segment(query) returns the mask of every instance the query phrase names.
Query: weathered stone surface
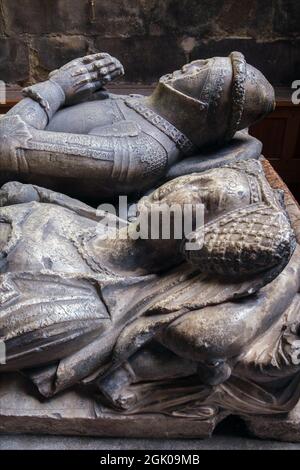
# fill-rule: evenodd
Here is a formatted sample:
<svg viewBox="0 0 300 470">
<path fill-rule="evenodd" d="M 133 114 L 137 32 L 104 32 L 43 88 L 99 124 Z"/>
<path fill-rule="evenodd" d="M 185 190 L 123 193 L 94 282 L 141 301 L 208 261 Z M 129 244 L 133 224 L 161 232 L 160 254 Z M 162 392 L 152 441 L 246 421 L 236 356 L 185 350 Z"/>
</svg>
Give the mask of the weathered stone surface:
<svg viewBox="0 0 300 470">
<path fill-rule="evenodd" d="M 236 0 L 227 1 L 221 0 L 151 0 L 146 2 L 142 0 L 118 0 L 114 2 L 107 0 L 95 2 L 94 13 L 90 2 L 81 0 L 23 0 L 21 9 L 19 0 L 2 0 L 6 31 L 10 33 L 25 33 L 34 34 L 57 33 L 83 33 L 117 37 L 144 34 L 164 34 L 193 35 L 199 38 L 208 37 L 224 37 L 228 34 L 232 36 L 239 35 L 261 37 L 268 37 L 297 34 L 299 21 L 299 3 L 288 0 L 240 2 Z"/>
<path fill-rule="evenodd" d="M 155 81 L 162 75 L 180 67 L 188 61 L 184 52 L 179 46 L 175 37 L 163 36 L 159 36 L 151 37 L 146 36 L 138 38 L 111 39 L 98 37 L 95 41 L 95 45 L 96 51 L 105 51 L 120 59 L 125 69 L 124 81 L 137 82 L 141 81 L 151 83 Z"/>
<path fill-rule="evenodd" d="M 278 0 L 275 5 L 274 24 L 274 32 L 283 36 L 299 36 L 300 32 L 299 30 L 300 20 L 300 2 L 292 0 Z"/>
<path fill-rule="evenodd" d="M 96 1 L 93 9 L 89 0 L 23 0 L 21 6 L 19 0 L 2 0 L 0 12 L 0 36 L 14 38 L 21 35 L 28 45 L 40 43 L 47 50 L 47 45 L 53 51 L 51 41 L 56 40 L 64 51 L 51 53 L 50 64 L 60 63 L 60 57 L 70 60 L 73 56 L 72 48 L 69 43 L 77 36 L 89 41 L 92 49 L 94 40 L 96 40 L 95 48 L 102 48 L 108 40 L 107 47 L 116 51 L 119 59 L 125 58 L 125 65 L 135 65 L 137 69 L 132 77 L 126 76 L 127 81 L 145 80 L 149 82 L 180 64 L 187 62 L 193 57 L 215 55 L 216 52 L 223 55 L 234 49 L 249 53 L 249 61 L 261 68 L 275 85 L 288 85 L 299 76 L 299 38 L 300 6 L 299 2 L 288 0 L 272 0 L 244 2 L 237 0 L 117 0 L 113 2 L 109 0 Z M 38 57 L 33 56 L 31 51 L 31 75 L 21 61 L 18 72 L 12 63 L 7 62 L 13 82 L 19 82 L 23 80 L 20 76 L 25 76 L 28 82 L 45 77 Z M 284 64 L 277 68 L 277 63 Z"/>
<path fill-rule="evenodd" d="M 146 33 L 147 16 L 144 13 L 144 9 L 146 2 L 139 0 L 119 0 L 112 2 L 109 0 L 103 0 L 100 2 L 95 2 L 95 18 L 90 24 L 89 31 L 98 36 L 107 37 L 127 37 L 144 34 Z M 89 12 L 89 16 L 91 19 L 92 14 L 90 7 Z M 153 4 L 156 2 L 150 1 L 149 4 Z"/>
<path fill-rule="evenodd" d="M 220 0 L 204 0 L 200 1 L 194 0 L 183 0 L 169 1 L 160 0 L 162 1 L 150 2 L 145 14 L 148 20 L 149 30 L 161 34 L 167 34 L 190 35 L 196 37 L 200 40 L 213 37 L 225 38 L 227 35 L 232 36 L 245 36 L 266 37 L 270 34 L 272 29 L 273 1 L 269 0 L 262 2 L 255 1 L 249 2 L 241 2 L 237 0 L 226 1 Z"/>
<path fill-rule="evenodd" d="M 216 168 L 222 165 L 232 163 L 236 161 L 243 160 L 250 158 L 260 158 L 262 147 L 262 143 L 255 138 L 244 132 L 237 132 L 234 139 L 227 145 L 219 151 L 217 159 L 215 156 L 215 151 L 213 150 L 202 153 L 196 156 L 187 158 L 172 166 L 168 171 L 166 175 L 166 179 L 172 179 L 187 174 L 205 171 L 212 168 Z"/>
<path fill-rule="evenodd" d="M 102 450 L 106 451 L 111 450 L 139 450 L 143 451 L 148 450 L 172 450 L 185 450 L 190 452 L 193 450 L 199 451 L 206 450 L 293 450 L 300 450 L 300 444 L 257 439 L 241 436 L 234 428 L 234 435 L 231 430 L 227 433 L 223 432 L 215 435 L 210 439 L 160 439 L 108 438 L 68 436 L 56 436 L 26 435 L 22 434 L 16 435 L 1 435 L 0 446 L 0 450 L 89 450 Z"/>
<path fill-rule="evenodd" d="M 221 414 L 217 419 L 205 420 L 189 419 L 152 414 L 134 415 L 130 416 L 113 412 L 98 405 L 79 390 L 66 392 L 50 400 L 41 400 L 34 392 L 31 383 L 24 378 L 16 374 L 8 374 L 0 378 L 0 434 L 12 433 L 60 435 L 70 435 L 141 438 L 206 438 L 211 436 L 217 424 L 226 418 L 226 414 Z M 288 442 L 300 442 L 300 402 L 289 415 L 273 416 L 246 416 L 242 418 L 251 434 L 262 439 L 272 439 Z"/>
<path fill-rule="evenodd" d="M 21 82 L 28 79 L 29 71 L 28 46 L 21 40 L 13 38 L 2 38 L 0 41 L 0 80 L 4 80 L 7 83 L 16 81 Z"/>
<path fill-rule="evenodd" d="M 274 0 L 244 2 L 239 0 L 232 0 L 229 2 L 223 2 L 223 7 L 218 17 L 216 22 L 218 26 L 219 36 L 227 34 L 231 36 L 252 37 L 268 38 L 272 36 L 272 21 Z"/>
<path fill-rule="evenodd" d="M 157 33 L 162 34 L 193 35 L 200 37 L 216 34 L 216 26 L 215 21 L 222 9 L 224 1 L 220 0 L 204 0 L 200 1 L 196 0 L 158 0 L 149 2 L 146 13 L 150 30 Z"/>
<path fill-rule="evenodd" d="M 24 378 L 15 374 L 0 375 L 0 433 L 39 433 L 48 434 L 104 436 L 109 437 L 115 436 L 130 437 L 193 437 L 202 438 L 209 437 L 218 422 L 224 418 L 224 414 L 208 420 L 178 418 L 155 414 L 129 415 L 114 412 L 105 408 L 79 391 L 71 391 L 63 393 L 51 400 L 42 400 L 33 394 L 33 389 L 30 383 Z"/>
<path fill-rule="evenodd" d="M 51 70 L 53 70 L 78 57 L 88 55 L 90 46 L 88 40 L 82 36 L 58 36 L 56 37 L 42 37 L 35 40 L 31 49 L 31 52 L 36 62 L 36 73 L 35 75 L 37 79 L 41 77 L 43 70 L 45 74 L 45 79 Z"/>
<path fill-rule="evenodd" d="M 111 36 L 124 36 L 145 33 L 142 6 L 140 0 L 121 0 L 114 2 L 107 0 L 99 2 L 95 2 L 94 13 L 94 19 L 92 7 L 89 2 L 81 0 L 42 0 L 24 0 L 20 9 L 20 3 L 16 0 L 3 0 L 3 10 L 5 15 L 7 31 L 11 32 L 35 34 L 56 33 L 84 33 Z"/>
<path fill-rule="evenodd" d="M 70 33 L 84 30 L 88 28 L 88 3 L 80 0 L 51 0 L 51 3 L 47 0 L 23 0 L 21 5 L 18 0 L 3 0 L 2 2 L 7 34 L 18 34 L 23 33 L 36 34 L 40 35 L 50 33 Z"/>
<path fill-rule="evenodd" d="M 261 162 L 249 157 L 259 157 L 261 145 L 243 130 L 233 142 L 228 143 L 240 127 L 245 129 L 274 108 L 274 89 L 257 70 L 247 74 L 247 64 L 241 53 L 236 52 L 227 57 L 187 65 L 181 74 L 172 74 L 161 80 L 150 97 L 125 97 L 117 99 L 103 92 L 102 85 L 123 73 L 123 67 L 116 59 L 98 54 L 79 59 L 52 73 L 51 80 L 24 89 L 25 100 L 0 120 L 0 139 L 3 170 L 25 174 L 32 182 L 41 175 L 48 177 L 51 184 L 61 178 L 68 178 L 77 196 L 84 193 L 84 183 L 100 199 L 130 193 L 136 197 L 138 209 L 143 214 L 148 207 L 157 212 L 165 202 L 171 208 L 176 201 L 184 210 L 186 202 L 204 203 L 206 219 L 178 237 L 142 237 L 119 237 L 121 229 L 111 237 L 105 237 L 106 225 L 99 222 L 105 214 L 79 201 L 43 188 L 11 181 L 0 190 L 2 257 L 6 262 L 2 269 L 1 312 L 1 340 L 6 360 L 0 367 L 0 431 L 134 436 L 205 437 L 211 434 L 216 424 L 230 414 L 243 417 L 286 413 L 294 408 L 299 398 L 299 356 L 300 249 L 296 242 L 291 221 L 282 204 L 283 194 L 273 190 L 265 177 Z M 179 161 L 184 156 L 195 155 L 202 150 L 207 163 L 234 160 L 234 164 L 178 178 L 159 187 L 168 165 Z M 42 401 L 24 379 L 11 371 L 20 371 L 31 379 L 46 400 Z M 127 233 L 136 233 L 142 224 L 137 218 L 128 222 Z M 199 98 L 215 83 L 219 84 L 204 104 Z M 202 169 L 195 158 L 186 173 Z M 202 243 L 190 251 L 186 239 Z M 99 93 L 103 100 L 91 101 L 93 91 Z M 138 200 L 143 191 L 157 187 Z M 209 155 L 204 153 L 208 146 L 215 149 Z M 116 227 L 118 220 L 109 214 Z M 165 221 L 160 219 L 160 234 Z"/>
<path fill-rule="evenodd" d="M 58 37 L 47 37 L 39 38 L 34 41 L 34 46 L 37 51 L 37 64 L 48 70 L 56 68 L 75 57 L 91 52 L 106 51 L 120 59 L 124 66 L 126 74 L 123 80 L 129 82 L 138 82 L 153 83 L 162 75 L 180 67 L 190 60 L 218 55 L 223 56 L 234 50 L 239 50 L 244 53 L 249 63 L 260 69 L 273 84 L 279 85 L 290 84 L 295 78 L 300 76 L 300 61 L 298 52 L 300 45 L 300 40 L 295 40 L 292 44 L 287 41 L 276 41 L 265 43 L 259 43 L 251 39 L 231 39 L 204 41 L 198 43 L 185 53 L 186 40 L 180 41 L 174 36 L 148 36 L 121 38 L 98 37 L 93 40 L 89 40 L 85 37 L 79 36 L 60 36 Z M 45 78 L 38 66 L 34 69 L 34 79 L 39 80 Z M 278 63 L 286 64 L 284 67 L 278 67 Z M 11 74 L 14 78 L 14 69 Z"/>
<path fill-rule="evenodd" d="M 289 414 L 278 416 L 259 416 L 244 418 L 245 422 L 251 434 L 263 439 L 273 439 L 290 442 L 300 442 L 300 401 L 297 405 Z"/>
<path fill-rule="evenodd" d="M 250 64 L 262 71 L 262 72 L 272 84 L 286 84 L 290 85 L 295 78 L 300 76 L 300 60 L 299 55 L 300 39 L 291 42 L 285 40 L 281 40 L 268 42 L 258 42 L 252 39 L 229 39 L 213 40 L 199 43 L 191 52 L 191 60 L 208 57 L 215 55 L 223 56 L 234 50 L 239 50 L 244 54 Z"/>
</svg>

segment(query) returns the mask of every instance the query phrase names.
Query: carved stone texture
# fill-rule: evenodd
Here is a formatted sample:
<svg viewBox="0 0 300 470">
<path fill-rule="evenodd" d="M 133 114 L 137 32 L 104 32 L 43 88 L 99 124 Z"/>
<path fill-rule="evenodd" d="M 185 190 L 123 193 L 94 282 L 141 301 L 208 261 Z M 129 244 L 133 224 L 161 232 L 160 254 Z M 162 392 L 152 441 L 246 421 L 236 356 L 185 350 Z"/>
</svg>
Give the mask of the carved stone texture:
<svg viewBox="0 0 300 470">
<path fill-rule="evenodd" d="M 64 392 L 50 401 L 40 400 L 26 379 L 14 374 L 8 374 L 0 379 L 0 391 L 1 395 L 0 412 L 0 433 L 34 433 L 70 435 L 81 435 L 109 437 L 150 437 L 187 438 L 192 437 L 203 438 L 210 437 L 220 417 L 212 419 L 202 420 L 169 417 L 162 414 L 149 414 L 126 416 L 115 412 L 98 404 L 85 393 L 76 390 Z"/>
<path fill-rule="evenodd" d="M 299 402 L 292 411 L 285 415 L 277 416 L 263 416 L 247 417 L 245 420 L 246 425 L 250 433 L 262 439 L 269 439 L 271 438 L 275 440 L 290 442 L 300 442 L 300 402 Z"/>
<path fill-rule="evenodd" d="M 279 197 L 269 186 L 259 160 L 242 160 L 200 173 L 182 176 L 167 183 L 139 201 L 139 212 L 154 204 L 190 201 L 194 194 L 206 205 L 206 224 L 196 229 L 192 238 L 203 236 L 204 243 L 201 249 L 188 252 L 180 240 L 170 239 L 143 240 L 109 238 L 103 241 L 98 221 L 104 214 L 78 201 L 36 186 L 8 183 L 1 190 L 1 230 L 2 252 L 6 267 L 2 275 L 2 293 L 1 337 L 6 343 L 7 364 L 0 366 L 0 371 L 26 370 L 42 395 L 49 397 L 79 382 L 92 385 L 104 402 L 131 415 L 142 412 L 160 412 L 172 416 L 216 416 L 221 408 L 227 412 L 278 413 L 291 409 L 297 397 L 297 364 L 293 362 L 297 333 L 297 294 L 299 286 L 299 248 L 295 248 L 294 235 Z M 274 382 L 278 381 L 277 375 L 292 378 L 289 386 L 284 385 L 285 398 L 277 385 L 273 390 L 271 377 L 268 391 L 256 398 L 265 369 L 272 367 L 274 358 Z M 263 334 L 270 350 L 262 354 L 260 342 Z M 276 335 L 286 325 L 296 325 L 285 328 L 279 349 Z M 138 222 L 132 222 L 125 229 L 129 234 Z M 246 386 L 247 400 L 240 396 Z M 268 403 L 267 394 L 273 396 L 273 404 Z M 235 303 L 235 299 L 244 297 L 242 303 Z"/>
<path fill-rule="evenodd" d="M 231 50 L 239 50 L 276 85 L 289 86 L 299 75 L 299 2 L 287 0 L 272 0 L 244 2 L 237 0 L 146 0 L 119 0 L 113 3 L 109 0 L 94 1 L 94 8 L 91 0 L 23 0 L 21 9 L 19 0 L 1 0 L 0 33 L 3 42 L 7 38 L 13 38 L 21 44 L 24 39 L 27 46 L 23 56 L 25 61 L 16 58 L 11 49 L 10 61 L 6 60 L 0 63 L 0 76 L 2 80 L 21 83 L 44 80 L 47 72 L 61 65 L 63 58 L 67 61 L 73 58 L 75 48 L 79 47 L 78 54 L 104 50 L 123 59 L 127 70 L 126 81 L 134 83 L 145 82 L 152 83 L 161 75 L 181 66 L 189 60 L 200 59 L 214 54 L 220 56 L 225 55 Z M 82 44 L 88 42 L 88 51 L 82 50 Z M 277 67 L 277 63 L 284 63 L 285 67 Z M 30 71 L 27 65 L 30 58 Z"/>
<path fill-rule="evenodd" d="M 36 183 L 74 196 L 98 199 L 127 194 L 135 194 L 149 189 L 160 182 L 173 164 L 188 156 L 199 155 L 207 146 L 224 145 L 230 141 L 236 132 L 249 126 L 272 110 L 274 105 L 274 90 L 260 72 L 246 62 L 242 54 L 234 52 L 228 57 L 217 57 L 205 60 L 196 60 L 171 74 L 163 75 L 151 97 L 110 95 L 102 88 L 107 82 L 122 75 L 124 71 L 120 61 L 105 53 L 95 54 L 74 60 L 57 70 L 51 72 L 47 81 L 23 89 L 26 98 L 0 120 L 1 183 L 15 179 L 27 183 Z M 19 137 L 17 126 L 27 127 L 28 140 L 17 139 L 6 129 L 12 127 Z"/>
<path fill-rule="evenodd" d="M 242 416 L 251 432 L 259 437 L 295 441 L 300 440 L 298 434 L 299 420 L 296 407 L 287 415 L 282 412 L 272 417 L 247 415 L 246 409 L 234 410 L 234 402 L 226 401 L 226 386 L 214 387 L 216 392 L 212 396 L 214 404 L 223 397 L 223 407 L 229 406 L 228 410 L 221 408 L 217 411 L 207 402 L 177 406 L 177 412 L 168 412 L 168 405 L 163 414 L 137 411 L 129 413 L 123 408 L 123 412 L 111 409 L 103 404 L 103 397 L 91 394 L 90 387 L 82 387 L 61 393 L 56 397 L 43 401 L 28 380 L 12 373 L 2 373 L 1 378 L 0 391 L 1 395 L 0 412 L 0 428 L 2 432 L 46 433 L 84 435 L 143 437 L 207 437 L 211 435 L 217 423 L 233 412 Z M 151 356 L 143 353 L 141 357 L 137 356 L 131 360 L 131 367 L 137 372 L 147 374 L 147 363 L 151 374 Z M 161 364 L 156 358 L 154 372 L 157 381 L 165 366 L 172 375 L 172 361 L 164 351 Z M 7 203 L 8 196 L 14 199 L 14 204 L 18 202 L 15 198 L 30 197 L 32 189 L 17 185 L 17 191 L 5 191 Z M 43 385 L 52 374 L 44 370 L 32 372 L 30 376 L 44 393 Z M 113 380 L 114 391 L 109 387 L 109 379 L 100 386 L 105 393 L 116 393 L 119 387 L 119 393 L 124 394 L 124 381 Z M 81 203 L 77 203 L 77 212 L 93 215 L 93 211 Z M 244 407 L 251 407 L 251 385 L 248 381 L 247 386 L 248 397 L 244 403 Z M 269 178 L 273 185 L 283 189 L 280 181 L 273 172 Z M 233 311 L 223 318 L 226 323 L 225 337 L 230 341 L 228 320 Z M 185 373 L 194 369 L 188 360 L 183 366 Z M 271 405 L 264 402 L 262 397 L 262 409 L 258 412 L 263 414 Z M 67 207 L 75 201 L 60 198 L 60 203 Z M 267 345 L 272 337 L 273 326 L 265 336 Z M 39 195 L 42 200 L 46 201 L 47 193 L 44 189 Z M 177 355 L 175 374 L 181 373 Z M 11 298 L 8 284 L 6 290 L 7 299 Z M 285 375 L 284 369 L 278 369 L 279 375 Z M 198 391 L 203 398 L 203 386 Z M 55 204 L 56 198 L 54 194 L 51 199 Z M 164 310 L 170 301 L 164 302 Z M 183 389 L 185 396 L 189 389 Z M 219 321 L 214 315 L 213 322 Z M 172 398 L 172 388 L 169 388 L 170 395 Z M 160 352 L 157 346 L 153 351 Z M 269 167 L 267 174 L 270 175 L 271 171 Z M 151 395 L 155 392 L 152 386 Z M 122 403 L 116 400 L 115 405 Z M 231 394 L 231 400 L 235 396 Z"/>
<path fill-rule="evenodd" d="M 110 95 L 103 89 L 104 83 L 124 73 L 121 62 L 104 52 L 74 60 L 51 73 L 48 80 L 24 89 L 25 99 L 0 120 L 1 170 L 31 184 L 12 180 L 1 187 L 0 194 L 0 339 L 5 346 L 6 360 L 0 367 L 2 384 L 0 425 L 7 430 L 15 430 L 136 436 L 209 436 L 219 421 L 230 414 L 238 415 L 252 423 L 256 415 L 282 416 L 292 411 L 299 400 L 299 330 L 300 280 L 299 209 L 260 154 L 262 146 L 243 129 L 273 109 L 274 99 L 273 89 L 260 72 L 248 65 L 241 53 L 233 52 L 230 56 L 197 61 L 162 77 L 151 97 Z M 76 195 L 94 196 L 99 203 L 111 196 L 130 194 L 132 203 L 128 216 L 97 209 L 52 189 L 67 183 Z M 177 232 L 178 227 L 185 227 L 186 220 L 175 218 L 189 206 L 191 225 L 188 231 Z M 161 211 L 175 205 L 177 209 L 166 222 Z M 10 373 L 21 373 L 35 385 L 34 392 L 29 390 L 27 382 Z M 198 222 L 197 211 L 201 204 L 203 218 Z M 40 403 L 36 393 L 48 400 Z M 34 183 L 47 182 L 47 189 Z M 170 230 L 165 237 L 166 224 Z"/>
<path fill-rule="evenodd" d="M 0 63 L 0 79 L 8 83 L 17 81 L 21 82 L 27 79 L 29 73 L 29 69 L 28 46 L 21 40 L 14 38 L 1 37 L 0 48 L 0 54 L 1 58 Z M 10 64 L 8 68 L 8 64 Z"/>
</svg>

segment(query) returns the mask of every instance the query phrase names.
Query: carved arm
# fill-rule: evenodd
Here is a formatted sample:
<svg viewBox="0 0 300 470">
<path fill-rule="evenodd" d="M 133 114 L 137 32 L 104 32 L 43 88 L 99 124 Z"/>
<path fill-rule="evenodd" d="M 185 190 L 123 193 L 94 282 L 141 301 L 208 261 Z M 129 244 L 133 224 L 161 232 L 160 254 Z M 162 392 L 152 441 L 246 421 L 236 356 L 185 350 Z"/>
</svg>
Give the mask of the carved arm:
<svg viewBox="0 0 300 470">
<path fill-rule="evenodd" d="M 124 71 L 123 67 L 119 61 L 106 53 L 98 53 L 74 60 L 57 70 L 51 72 L 47 81 L 35 84 L 24 89 L 22 94 L 26 97 L 11 110 L 6 115 L 19 115 L 25 123 L 36 129 L 44 129 L 51 120 L 54 114 L 63 106 L 68 106 L 81 101 L 86 101 L 97 91 L 103 88 L 104 84 L 118 76 L 122 75 Z"/>
</svg>

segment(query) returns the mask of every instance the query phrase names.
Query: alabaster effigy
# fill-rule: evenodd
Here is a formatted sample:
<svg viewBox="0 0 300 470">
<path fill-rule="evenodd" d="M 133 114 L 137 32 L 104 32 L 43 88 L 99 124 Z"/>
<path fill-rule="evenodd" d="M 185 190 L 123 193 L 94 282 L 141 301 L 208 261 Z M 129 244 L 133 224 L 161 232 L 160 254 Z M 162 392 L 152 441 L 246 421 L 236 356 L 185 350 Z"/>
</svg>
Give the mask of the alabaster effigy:
<svg viewBox="0 0 300 470">
<path fill-rule="evenodd" d="M 104 52 L 75 60 L 51 73 L 48 80 L 23 89 L 24 99 L 0 119 L 0 253 L 1 265 L 0 306 L 0 342 L 6 352 L 0 368 L 0 431 L 5 432 L 27 432 L 148 437 L 205 437 L 211 435 L 216 425 L 230 415 L 240 416 L 254 435 L 300 441 L 300 328 L 299 324 L 300 286 L 300 211 L 294 199 L 261 153 L 261 143 L 249 135 L 246 128 L 274 109 L 274 90 L 262 74 L 246 62 L 242 54 L 234 51 L 229 56 L 198 60 L 160 79 L 151 96 L 110 94 L 103 86 L 125 72 L 120 62 Z M 199 204 L 203 209 L 202 224 L 194 224 L 191 232 L 175 236 L 174 220 L 168 237 L 161 236 L 165 221 L 158 219 L 159 237 L 141 236 L 141 215 L 175 205 L 192 207 L 192 222 L 196 217 L 194 209 Z M 119 195 L 128 197 L 126 220 L 117 207 Z M 150 217 L 147 236 L 155 224 Z M 115 212 L 104 210 L 107 203 Z"/>
</svg>

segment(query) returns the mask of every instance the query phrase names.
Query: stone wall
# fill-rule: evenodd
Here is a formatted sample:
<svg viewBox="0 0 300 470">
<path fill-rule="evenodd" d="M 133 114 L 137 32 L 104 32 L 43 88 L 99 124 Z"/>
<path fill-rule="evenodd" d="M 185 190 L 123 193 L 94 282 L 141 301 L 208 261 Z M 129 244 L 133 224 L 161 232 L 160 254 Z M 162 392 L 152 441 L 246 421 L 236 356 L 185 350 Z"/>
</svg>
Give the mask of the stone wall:
<svg viewBox="0 0 300 470">
<path fill-rule="evenodd" d="M 188 61 L 213 55 L 226 55 L 232 50 L 240 50 L 245 53 L 248 61 L 262 70 L 274 85 L 290 85 L 293 80 L 300 79 L 300 0 L 94 0 L 94 12 L 92 6 L 92 0 L 0 0 L 0 79 L 21 85 L 46 78 L 49 71 L 76 57 L 99 51 L 106 51 L 118 57 L 125 66 L 127 82 L 153 83 L 160 75 L 179 67 Z"/>
</svg>

